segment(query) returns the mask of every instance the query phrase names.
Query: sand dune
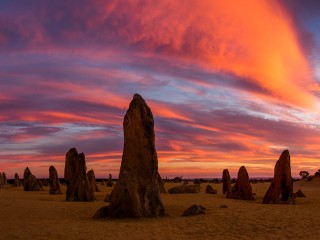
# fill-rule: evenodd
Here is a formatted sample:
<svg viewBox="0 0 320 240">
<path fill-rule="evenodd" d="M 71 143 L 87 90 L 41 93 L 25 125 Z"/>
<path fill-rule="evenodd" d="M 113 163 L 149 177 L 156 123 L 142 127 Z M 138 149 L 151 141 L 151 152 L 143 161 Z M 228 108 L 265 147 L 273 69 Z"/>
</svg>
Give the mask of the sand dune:
<svg viewBox="0 0 320 240">
<path fill-rule="evenodd" d="M 217 195 L 208 195 L 204 193 L 206 184 L 201 185 L 201 194 L 162 194 L 163 202 L 170 216 L 157 219 L 153 218 L 133 219 L 93 219 L 92 217 L 99 208 L 106 205 L 103 201 L 106 193 L 110 193 L 112 188 L 100 186 L 101 192 L 96 193 L 97 201 L 93 202 L 65 202 L 65 195 L 48 195 L 49 188 L 45 186 L 45 191 L 39 192 L 24 192 L 22 187 L 15 188 L 7 185 L 5 189 L 0 190 L 0 207 L 1 211 L 0 230 L 0 239 L 269 239 L 318 239 L 320 232 L 317 226 L 320 219 L 320 181 L 316 180 L 310 182 L 304 181 L 294 182 L 294 191 L 300 188 L 308 198 L 297 198 L 297 205 L 264 205 L 260 203 L 270 183 L 262 183 L 252 184 L 253 191 L 258 198 L 254 201 L 244 201 L 225 198 L 222 194 L 222 184 L 209 184 L 219 191 Z M 207 208 L 206 214 L 192 217 L 181 217 L 182 212 L 192 204 L 201 204 Z M 180 184 L 165 183 L 166 189 Z M 220 208 L 221 205 L 227 205 L 229 208 Z M 66 190 L 63 186 L 62 190 L 65 194 Z"/>
</svg>

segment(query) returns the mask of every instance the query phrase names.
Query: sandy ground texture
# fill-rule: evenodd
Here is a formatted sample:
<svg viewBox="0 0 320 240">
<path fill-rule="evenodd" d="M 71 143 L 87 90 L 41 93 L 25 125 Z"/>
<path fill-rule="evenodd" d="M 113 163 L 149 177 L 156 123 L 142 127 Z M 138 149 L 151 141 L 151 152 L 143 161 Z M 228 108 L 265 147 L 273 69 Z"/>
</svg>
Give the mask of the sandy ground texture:
<svg viewBox="0 0 320 240">
<path fill-rule="evenodd" d="M 217 195 L 209 195 L 204 193 L 206 184 L 201 184 L 202 192 L 198 194 L 182 194 L 176 195 L 162 194 L 162 200 L 170 216 L 162 218 L 126 219 L 93 219 L 92 217 L 99 208 L 106 205 L 103 201 L 106 193 L 110 193 L 112 188 L 100 186 L 101 192 L 96 193 L 97 201 L 93 202 L 65 202 L 65 195 L 49 195 L 47 186 L 42 192 L 24 192 L 22 187 L 15 188 L 9 185 L 4 189 L 0 189 L 0 239 L 100 239 L 230 239 L 320 239 L 320 181 L 316 179 L 310 182 L 302 181 L 294 182 L 294 190 L 301 189 L 308 198 L 297 198 L 297 205 L 264 205 L 260 203 L 270 183 L 262 183 L 252 184 L 253 190 L 257 195 L 256 201 L 246 201 L 227 199 L 222 194 L 222 184 L 209 184 L 219 191 Z M 205 215 L 186 217 L 181 217 L 182 212 L 192 204 L 200 204 L 207 208 Z M 180 184 L 166 183 L 164 187 L 168 188 Z M 62 186 L 62 190 L 65 194 L 66 188 Z M 227 208 L 221 208 L 221 205 L 227 205 Z"/>
</svg>

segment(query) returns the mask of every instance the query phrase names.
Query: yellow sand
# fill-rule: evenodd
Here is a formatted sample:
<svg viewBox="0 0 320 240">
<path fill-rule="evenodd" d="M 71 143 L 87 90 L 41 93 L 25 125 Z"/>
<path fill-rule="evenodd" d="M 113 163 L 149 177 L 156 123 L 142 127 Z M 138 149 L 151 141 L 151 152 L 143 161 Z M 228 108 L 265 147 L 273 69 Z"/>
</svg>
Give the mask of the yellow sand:
<svg viewBox="0 0 320 240">
<path fill-rule="evenodd" d="M 5 189 L 0 189 L 0 239 L 124 239 L 269 239 L 320 239 L 320 182 L 316 180 L 310 182 L 302 181 L 294 183 L 294 191 L 301 187 L 307 198 L 297 198 L 297 205 L 264 205 L 260 203 L 270 183 L 252 184 L 253 190 L 257 195 L 257 199 L 253 201 L 246 201 L 227 199 L 222 195 L 220 184 L 210 184 L 219 191 L 217 195 L 208 195 L 204 193 L 206 184 L 202 184 L 202 192 L 198 194 L 184 194 L 180 195 L 162 194 L 162 199 L 166 209 L 170 216 L 163 218 L 125 219 L 93 219 L 92 217 L 99 208 L 106 205 L 103 200 L 107 192 L 111 193 L 111 188 L 100 186 L 102 192 L 96 193 L 97 201 L 93 202 L 65 202 L 65 194 L 57 196 L 48 194 L 48 186 L 41 192 L 24 192 L 22 187 L 16 188 L 7 185 Z M 207 208 L 205 215 L 189 217 L 180 217 L 184 210 L 192 204 L 201 204 Z M 166 188 L 178 185 L 178 184 L 165 183 Z M 220 208 L 221 205 L 227 205 L 229 208 Z"/>
</svg>

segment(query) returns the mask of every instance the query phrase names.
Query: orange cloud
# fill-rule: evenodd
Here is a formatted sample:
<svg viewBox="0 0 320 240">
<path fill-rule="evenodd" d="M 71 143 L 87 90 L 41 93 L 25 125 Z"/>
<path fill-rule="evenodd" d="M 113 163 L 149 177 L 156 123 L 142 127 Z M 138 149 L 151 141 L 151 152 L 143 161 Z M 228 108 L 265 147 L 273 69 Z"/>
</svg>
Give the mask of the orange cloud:
<svg viewBox="0 0 320 240">
<path fill-rule="evenodd" d="M 205 0 L 201 1 L 180 0 L 174 1 L 165 0 L 160 2 L 148 1 L 143 1 L 143 6 L 134 1 L 128 1 L 120 10 L 120 5 L 115 2 L 106 6 L 105 13 L 98 16 L 97 23 L 107 19 L 110 15 L 124 21 L 123 15 L 128 15 L 130 19 L 127 26 L 121 29 L 117 29 L 121 38 L 128 40 L 129 45 L 140 46 L 148 52 L 162 53 L 167 56 L 180 58 L 189 61 L 193 61 L 214 71 L 230 72 L 239 77 L 249 79 L 271 93 L 275 97 L 290 104 L 301 107 L 316 108 L 316 97 L 311 94 L 315 84 L 310 67 L 303 53 L 296 36 L 295 30 L 288 15 L 277 1 L 263 1 L 249 0 L 244 3 L 236 0 L 222 1 Z M 141 54 L 146 56 L 146 52 Z"/>
</svg>

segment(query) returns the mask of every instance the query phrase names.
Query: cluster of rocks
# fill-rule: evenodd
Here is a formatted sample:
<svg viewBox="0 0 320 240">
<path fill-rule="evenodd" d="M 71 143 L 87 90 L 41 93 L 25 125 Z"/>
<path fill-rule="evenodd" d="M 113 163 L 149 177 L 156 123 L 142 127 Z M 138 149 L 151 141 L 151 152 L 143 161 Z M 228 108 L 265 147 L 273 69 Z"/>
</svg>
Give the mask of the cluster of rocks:
<svg viewBox="0 0 320 240">
<path fill-rule="evenodd" d="M 295 204 L 294 197 L 303 197 L 304 195 L 300 190 L 295 194 L 293 194 L 293 180 L 291 174 L 290 155 L 288 150 L 284 150 L 281 155 L 275 166 L 274 173 L 274 178 L 271 180 L 271 184 L 263 199 L 263 204 Z M 246 200 L 254 200 L 254 195 L 252 192 L 252 188 L 249 180 L 249 176 L 246 169 L 243 165 L 239 170 L 237 179 L 233 187 L 230 180 L 230 175 L 228 169 L 224 169 L 222 176 L 222 189 L 227 198 L 230 198 Z"/>
<path fill-rule="evenodd" d="M 239 199 L 244 200 L 254 200 L 254 195 L 253 197 L 252 189 L 251 185 L 249 181 L 249 176 L 247 171 L 245 167 L 243 166 L 239 169 L 238 173 L 238 177 L 234 185 L 233 185 L 230 190 L 230 186 L 227 190 L 226 195 L 227 198 Z"/>
</svg>

